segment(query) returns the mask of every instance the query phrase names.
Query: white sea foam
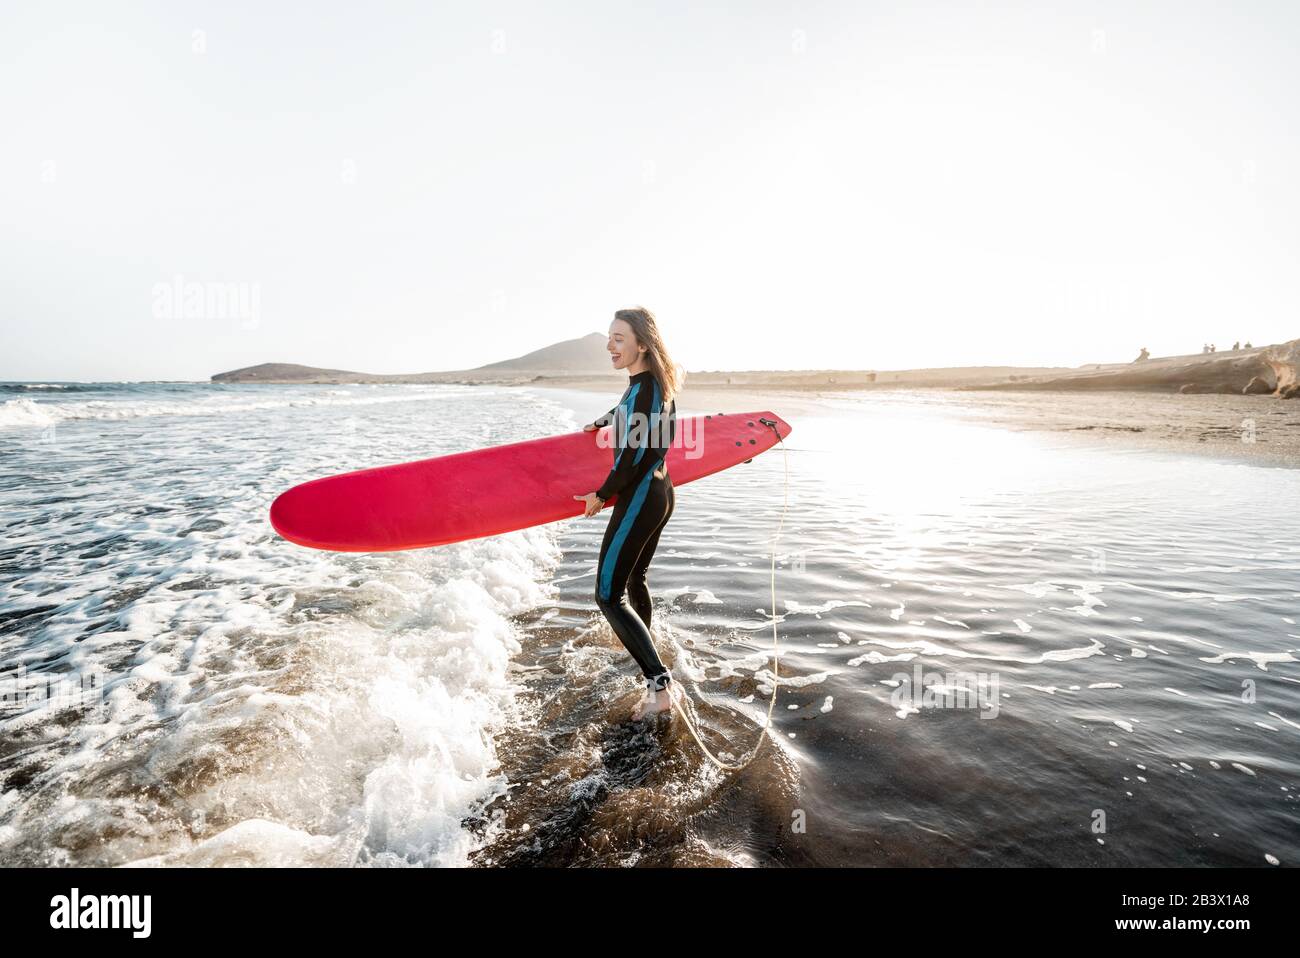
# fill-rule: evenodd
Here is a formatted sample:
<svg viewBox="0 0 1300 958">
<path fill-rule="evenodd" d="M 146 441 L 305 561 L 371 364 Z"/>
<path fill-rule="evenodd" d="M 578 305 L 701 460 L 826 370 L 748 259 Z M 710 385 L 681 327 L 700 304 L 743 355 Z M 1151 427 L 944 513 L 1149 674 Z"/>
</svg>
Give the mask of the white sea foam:
<svg viewBox="0 0 1300 958">
<path fill-rule="evenodd" d="M 83 420 L 126 420 L 147 417 L 174 416 L 226 416 L 257 411 L 294 408 L 333 407 L 358 407 L 430 400 L 432 390 L 410 387 L 404 390 L 377 396 L 357 396 L 344 392 L 276 398 L 243 399 L 225 395 L 196 401 L 182 401 L 123 399 L 103 399 L 80 401 L 43 402 L 24 397 L 5 401 L 0 407 L 0 427 L 42 425 Z"/>
<path fill-rule="evenodd" d="M 30 398 L 23 397 L 16 399 L 7 400 L 0 404 L 0 427 L 17 426 L 45 426 L 55 423 L 59 418 L 53 411 L 58 407 L 40 404 Z"/>
<path fill-rule="evenodd" d="M 473 842 L 462 820 L 503 789 L 492 731 L 514 714 L 516 687 L 507 667 L 520 639 L 511 616 L 551 600 L 557 527 L 545 526 L 431 550 L 371 555 L 334 554 L 300 548 L 276 537 L 267 520 L 269 502 L 282 488 L 348 464 L 354 439 L 336 425 L 357 402 L 340 396 L 314 402 L 323 418 L 238 424 L 246 410 L 293 406 L 312 399 L 240 401 L 205 399 L 124 445 L 115 442 L 116 416 L 104 415 L 100 432 L 17 448 L 34 480 L 2 490 L 8 517 L 45 516 L 45 523 L 12 526 L 6 545 L 32 557 L 0 579 L 0 609 L 31 623 L 0 634 L 0 655 L 7 669 L 103 670 L 103 712 L 84 716 L 38 708 L 0 712 L 0 739 L 28 742 L 23 762 L 33 776 L 31 785 L 0 798 L 0 859 L 55 864 L 290 864 L 463 865 Z M 548 430 L 541 407 L 521 416 L 520 400 L 477 393 L 457 410 L 455 394 L 438 400 L 447 421 L 431 434 L 425 402 L 393 407 L 366 435 L 368 453 L 396 462 L 468 445 L 469 429 L 489 417 L 504 442 Z M 161 414 L 170 404 L 130 400 L 128 414 Z M 72 497 L 41 506 L 45 477 Z M 221 416 L 215 430 L 197 415 Z M 370 403 L 401 402 L 383 395 Z"/>
</svg>

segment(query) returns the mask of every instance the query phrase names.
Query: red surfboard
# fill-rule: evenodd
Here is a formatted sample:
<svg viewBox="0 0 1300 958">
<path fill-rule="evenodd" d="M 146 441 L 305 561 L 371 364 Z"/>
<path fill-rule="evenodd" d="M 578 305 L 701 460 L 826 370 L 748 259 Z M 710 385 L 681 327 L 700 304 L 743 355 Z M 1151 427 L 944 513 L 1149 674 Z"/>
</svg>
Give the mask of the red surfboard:
<svg viewBox="0 0 1300 958">
<path fill-rule="evenodd" d="M 282 537 L 302 546 L 339 552 L 380 552 L 431 547 L 512 531 L 583 514 L 584 503 L 571 497 L 595 491 L 610 471 L 616 451 L 610 441 L 611 425 L 594 432 L 577 432 L 324 477 L 290 488 L 275 499 L 270 510 L 270 522 Z M 685 484 L 751 459 L 791 433 L 791 427 L 771 411 L 679 417 L 667 461 L 674 487 Z"/>
</svg>

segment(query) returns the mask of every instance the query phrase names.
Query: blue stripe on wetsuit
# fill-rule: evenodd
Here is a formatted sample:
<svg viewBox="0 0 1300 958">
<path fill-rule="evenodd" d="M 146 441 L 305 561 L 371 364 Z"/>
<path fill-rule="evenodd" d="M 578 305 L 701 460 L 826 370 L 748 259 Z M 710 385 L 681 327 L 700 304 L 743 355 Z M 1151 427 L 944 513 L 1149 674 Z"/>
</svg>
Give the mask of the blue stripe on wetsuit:
<svg viewBox="0 0 1300 958">
<path fill-rule="evenodd" d="M 654 433 L 648 431 L 646 437 L 645 444 L 639 447 L 632 463 L 635 465 L 639 464 L 652 440 Z M 660 411 L 660 389 L 657 381 L 653 383 L 652 401 L 651 406 L 652 414 Z M 658 422 L 653 425 L 657 428 Z"/>
<path fill-rule="evenodd" d="M 628 535 L 646 497 L 650 482 L 654 476 L 653 470 L 646 473 L 639 483 L 607 552 L 600 576 L 600 593 L 603 599 L 611 596 L 613 572 L 623 544 Z M 639 464 L 651 440 L 652 432 L 648 431 L 645 444 L 639 448 L 634 459 L 634 465 Z M 660 392 L 657 380 L 653 388 L 651 410 L 659 410 L 660 402 Z M 631 404 L 640 385 L 638 383 L 629 397 L 629 410 L 633 408 Z M 626 442 L 626 426 L 625 424 L 624 442 Z M 619 458 L 624 450 L 620 449 Z M 619 463 L 616 457 L 615 466 Z"/>
<path fill-rule="evenodd" d="M 613 465 L 616 469 L 626 446 L 628 427 L 631 415 L 635 407 L 635 399 L 640 387 L 640 382 L 631 387 L 626 398 L 619 406 L 625 407 L 622 417 L 622 435 L 618 442 L 619 450 Z"/>
<path fill-rule="evenodd" d="M 646 497 L 650 483 L 654 476 L 653 472 L 648 472 L 638 485 L 631 502 L 607 553 L 605 564 L 601 571 L 601 594 L 603 598 L 609 598 L 612 590 L 612 577 L 621 548 Z"/>
</svg>

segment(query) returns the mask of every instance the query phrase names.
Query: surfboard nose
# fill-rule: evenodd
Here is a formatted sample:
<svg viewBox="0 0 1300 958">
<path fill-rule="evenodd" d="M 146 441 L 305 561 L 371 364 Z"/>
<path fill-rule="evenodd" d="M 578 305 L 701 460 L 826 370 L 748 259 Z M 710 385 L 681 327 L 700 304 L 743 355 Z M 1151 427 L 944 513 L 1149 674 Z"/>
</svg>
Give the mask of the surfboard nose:
<svg viewBox="0 0 1300 958">
<path fill-rule="evenodd" d="M 767 420 L 774 425 L 768 427 L 770 428 L 774 427 L 783 440 L 792 432 L 792 426 L 778 415 L 770 411 L 765 411 L 757 414 L 758 418 L 754 420 L 762 425 L 769 425 L 766 423 L 761 423 L 760 420 Z"/>
</svg>

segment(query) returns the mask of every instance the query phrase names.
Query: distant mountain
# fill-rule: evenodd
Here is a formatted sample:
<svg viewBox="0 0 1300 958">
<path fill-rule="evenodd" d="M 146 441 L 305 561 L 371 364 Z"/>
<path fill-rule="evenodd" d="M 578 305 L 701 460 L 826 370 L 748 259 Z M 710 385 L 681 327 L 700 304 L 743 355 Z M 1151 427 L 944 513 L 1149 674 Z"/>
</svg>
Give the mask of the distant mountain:
<svg viewBox="0 0 1300 958">
<path fill-rule="evenodd" d="M 687 383 L 699 386 L 714 385 L 835 388 L 920 386 L 1022 390 L 1127 389 L 1193 392 L 1268 393 L 1283 397 L 1300 397 L 1300 339 L 1272 346 L 1175 357 L 1154 357 L 1129 363 L 1089 364 L 1071 369 L 1035 367 L 968 367 L 883 371 L 865 369 L 801 370 L 691 370 Z M 578 338 L 559 342 L 517 357 L 469 369 L 399 375 L 380 375 L 283 363 L 267 363 L 212 375 L 212 382 L 297 384 L 402 383 L 519 384 L 543 380 L 553 384 L 619 376 L 609 362 L 606 334 L 595 332 Z"/>
<path fill-rule="evenodd" d="M 211 377 L 211 382 L 258 382 L 279 383 L 302 382 L 353 382 L 369 380 L 375 378 L 364 374 L 341 370 L 323 369 L 295 364 L 281 363 L 265 363 L 259 365 L 216 374 Z"/>
<path fill-rule="evenodd" d="M 586 374 L 612 371 L 609 353 L 606 348 L 608 337 L 601 333 L 591 333 L 586 336 L 553 344 L 515 358 L 477 367 L 472 372 L 495 370 L 515 370 L 575 373 Z"/>
<path fill-rule="evenodd" d="M 613 371 L 606 348 L 607 335 L 594 332 L 582 337 L 559 342 L 517 357 L 469 369 L 394 375 L 374 374 L 343 370 L 319 368 L 287 363 L 267 363 L 215 374 L 210 381 L 224 383 L 376 383 L 453 382 L 462 383 L 527 381 L 542 375 L 612 375 Z"/>
</svg>

